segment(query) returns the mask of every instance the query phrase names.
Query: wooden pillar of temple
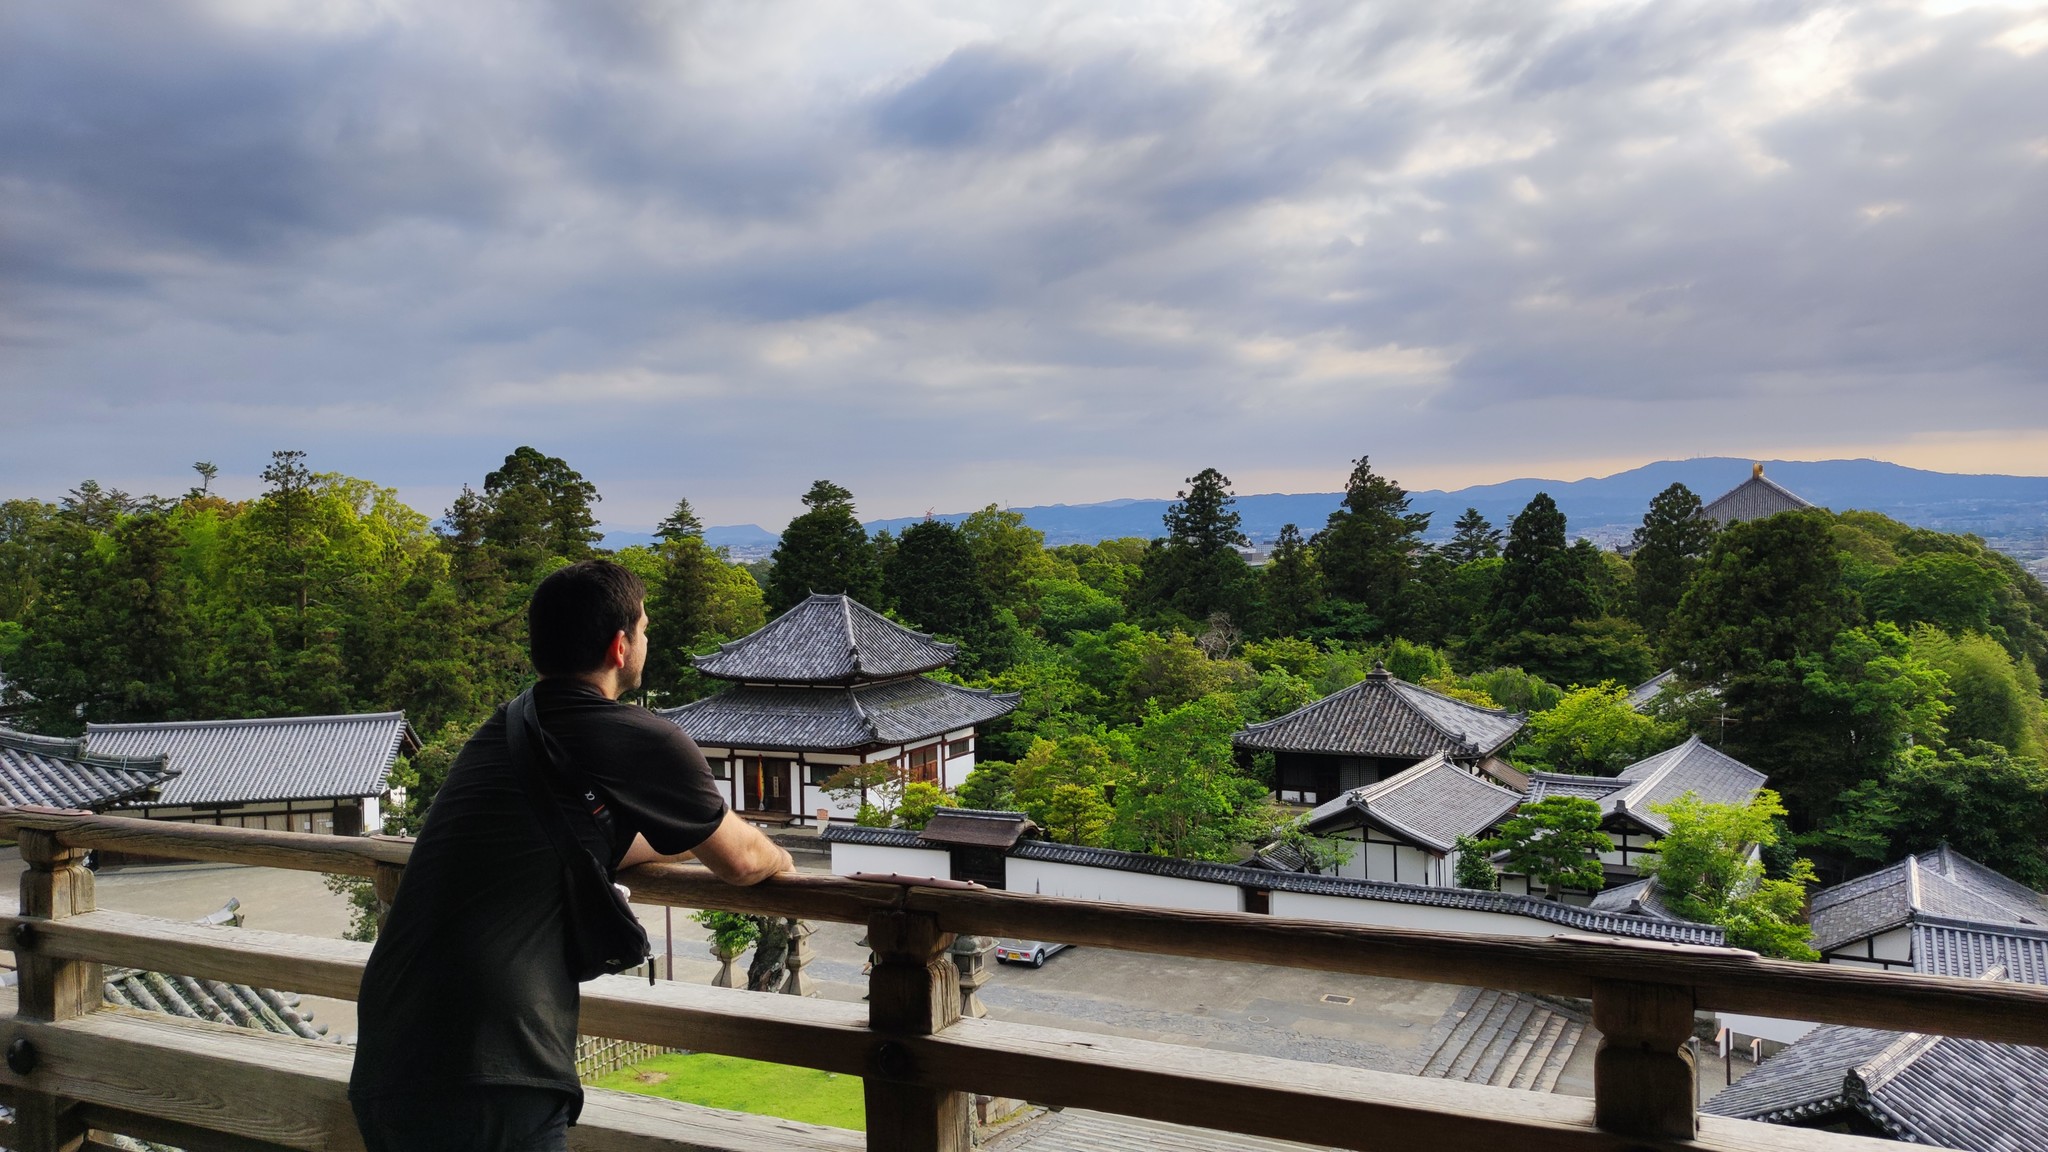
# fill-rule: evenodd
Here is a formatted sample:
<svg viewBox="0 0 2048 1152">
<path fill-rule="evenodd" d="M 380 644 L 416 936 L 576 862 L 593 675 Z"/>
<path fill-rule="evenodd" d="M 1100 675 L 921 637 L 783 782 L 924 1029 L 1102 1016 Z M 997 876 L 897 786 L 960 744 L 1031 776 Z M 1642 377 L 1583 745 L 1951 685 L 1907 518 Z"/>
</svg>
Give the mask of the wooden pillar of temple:
<svg viewBox="0 0 2048 1152">
<path fill-rule="evenodd" d="M 941 931 L 934 914 L 889 909 L 870 916 L 867 939 L 876 959 L 870 977 L 870 1027 L 875 1033 L 865 1084 L 868 1147 L 879 1152 L 967 1152 L 971 1145 L 970 1100 L 965 1093 L 921 1086 L 915 1056 L 896 1038 L 934 1035 L 959 1019 L 960 999 L 958 971 L 949 954 L 954 934 Z"/>
<path fill-rule="evenodd" d="M 14 942 L 19 974 L 18 1019 L 58 1023 L 98 1009 L 103 998 L 103 977 L 99 963 L 39 955 L 35 923 L 24 923 Z M 20 915 L 55 920 L 89 912 L 95 908 L 94 875 L 85 865 L 86 850 L 61 846 L 54 832 L 22 829 L 18 840 L 21 856 L 27 867 L 20 879 Z M 31 1089 L 19 1093 L 10 1145 L 19 1152 L 71 1152 L 84 1146 L 87 1133 L 74 1101 Z M 20 1037 L 10 1042 L 6 1056 L 13 1071 L 34 1081 L 34 1069 L 41 1060 L 31 1041 Z"/>
</svg>

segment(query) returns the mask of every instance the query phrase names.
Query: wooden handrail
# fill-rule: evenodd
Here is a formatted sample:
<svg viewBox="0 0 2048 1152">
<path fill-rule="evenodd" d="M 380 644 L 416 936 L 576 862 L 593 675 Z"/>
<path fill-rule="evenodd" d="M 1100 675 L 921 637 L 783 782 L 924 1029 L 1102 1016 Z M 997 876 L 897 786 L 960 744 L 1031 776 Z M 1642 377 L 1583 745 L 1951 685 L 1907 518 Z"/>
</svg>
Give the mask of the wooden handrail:
<svg viewBox="0 0 2048 1152">
<path fill-rule="evenodd" d="M 1700 1007 L 2048 1046 L 2048 989 L 1998 982 L 1901 975 L 1762 959 L 1748 952 L 1583 936 L 1540 938 L 1447 934 L 1235 913 L 1181 912 L 964 887 L 870 882 L 840 877 L 784 875 L 752 888 L 729 887 L 696 865 L 659 864 L 626 875 L 638 902 L 864 924 L 885 955 L 871 1015 L 859 1006 L 674 985 L 650 989 L 617 977 L 585 987 L 583 1031 L 863 1075 L 872 1107 L 890 1116 L 876 1138 L 900 1147 L 948 1152 L 965 1147 L 963 1091 L 1007 1094 L 1352 1148 L 1506 1139 L 1537 1148 L 1679 1147 L 1763 1148 L 1819 1147 L 1808 1132 L 1791 1143 L 1761 1126 L 1697 1118 L 1690 1059 L 1680 1048 Z M 1213 1052 L 957 1018 L 957 985 L 943 951 L 955 933 L 1024 935 L 1111 948 L 1590 997 L 1602 1035 L 1594 1103 Z M 66 1009 L 62 991 L 105 962 L 353 998 L 368 951 L 362 944 L 181 924 L 92 909 L 89 875 L 76 862 L 86 847 L 373 877 L 384 895 L 397 889 L 411 842 L 170 824 L 47 810 L 0 808 L 0 830 L 19 834 L 32 869 L 23 875 L 23 915 L 0 918 L 0 931 L 23 929 L 23 1027 L 51 1039 L 98 1027 L 83 1000 Z M 23 1096 L 54 1134 L 78 1123 L 63 1101 L 96 1098 L 46 1086 Z"/>
<path fill-rule="evenodd" d="M 1181 911 L 980 889 L 879 885 L 834 876 L 785 875 L 748 889 L 724 884 L 700 866 L 650 863 L 623 876 L 637 903 L 715 909 L 865 925 L 876 912 L 900 908 L 935 914 L 946 931 L 963 934 L 1014 935 L 1123 950 L 1485 987 L 1591 999 L 1596 982 L 1616 980 L 1689 986 L 1699 1009 L 1888 1028 L 2048 1047 L 2048 987 L 1764 959 L 1740 950 L 1574 935 L 1543 938 L 1434 932 L 1238 913 Z M 98 848 L 371 877 L 379 865 L 404 865 L 412 842 L 390 837 L 354 838 L 170 823 L 51 810 L 0 807 L 0 831 L 43 830 L 65 847 Z"/>
</svg>

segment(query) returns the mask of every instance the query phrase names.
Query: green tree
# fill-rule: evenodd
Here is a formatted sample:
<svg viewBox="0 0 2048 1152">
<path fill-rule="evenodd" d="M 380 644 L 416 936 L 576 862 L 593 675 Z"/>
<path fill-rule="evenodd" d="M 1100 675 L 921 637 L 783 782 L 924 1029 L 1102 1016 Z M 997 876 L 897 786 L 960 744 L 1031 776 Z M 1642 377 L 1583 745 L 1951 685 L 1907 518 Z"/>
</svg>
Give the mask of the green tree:
<svg viewBox="0 0 2048 1152">
<path fill-rule="evenodd" d="M 601 537 L 592 506 L 600 500 L 596 487 L 562 459 L 546 455 L 529 446 L 520 446 L 484 478 L 482 535 L 486 545 L 494 551 L 511 581 L 519 588 L 520 600 L 546 573 L 563 564 L 593 557 Z"/>
<path fill-rule="evenodd" d="M 1859 604 L 1843 582 L 1843 562 L 1833 543 L 1829 514 L 1816 510 L 1781 513 L 1767 518 L 1734 524 L 1718 534 L 1703 565 L 1669 618 L 1664 637 L 1666 652 L 1697 681 L 1710 684 L 1826 650 L 1838 633 L 1859 621 Z"/>
<path fill-rule="evenodd" d="M 1475 507 L 1468 507 L 1455 523 L 1453 538 L 1440 550 L 1455 564 L 1461 565 L 1499 556 L 1502 544 L 1502 535 Z"/>
<path fill-rule="evenodd" d="M 1413 568 L 1412 558 L 1429 523 L 1430 514 L 1411 512 L 1409 496 L 1396 482 L 1375 473 L 1364 455 L 1353 462 L 1342 501 L 1313 540 L 1328 594 L 1364 606 L 1388 627 L 1401 621 Z"/>
<path fill-rule="evenodd" d="M 921 830 L 925 827 L 940 808 L 959 807 L 959 802 L 938 785 L 927 781 L 909 781 L 903 786 L 901 798 L 894 814 L 897 827 Z"/>
<path fill-rule="evenodd" d="M 869 606 L 881 603 L 881 573 L 875 549 L 855 516 L 853 495 L 847 488 L 819 479 L 802 498 L 806 510 L 788 523 L 772 556 L 773 565 L 766 590 L 769 610 L 774 614 L 784 613 L 814 593 L 844 593 Z"/>
<path fill-rule="evenodd" d="M 1263 632 L 1273 636 L 1292 636 L 1309 624 L 1323 600 L 1322 581 L 1313 551 L 1302 537 L 1297 526 L 1289 522 L 1282 527 L 1268 561 L 1260 573 L 1260 601 L 1263 611 Z"/>
<path fill-rule="evenodd" d="M 2048 704 L 2044 704 L 2040 679 L 2029 662 L 2018 660 L 1994 639 L 1979 633 L 1952 635 L 1930 625 L 1921 625 L 1911 633 L 1911 653 L 1945 675 L 1950 709 L 1942 721 L 1948 742 L 1958 748 L 1977 742 L 1997 745 L 2017 756 L 2040 760 L 2048 753 Z"/>
<path fill-rule="evenodd" d="M 970 676 L 1008 664 L 1007 633 L 998 628 L 996 614 L 979 579 L 975 559 L 959 529 L 943 521 L 928 519 L 906 529 L 883 569 L 885 593 L 899 615 L 914 627 L 959 641 L 963 646 L 960 672 Z"/>
<path fill-rule="evenodd" d="M 1635 573 L 1634 618 L 1653 642 L 1662 632 L 1669 614 L 1676 608 L 1711 547 L 1717 525 L 1706 517 L 1699 497 L 1682 483 L 1674 483 L 1654 498 L 1641 525 L 1634 531 L 1632 558 Z"/>
<path fill-rule="evenodd" d="M 1109 798 L 1110 792 L 1127 773 L 1106 742 L 1092 734 L 1079 733 L 1056 740 L 1035 739 L 1028 753 L 1013 766 L 1011 780 L 1014 800 L 1050 838 L 1058 842 L 1094 846 L 1104 845 L 1115 813 Z"/>
<path fill-rule="evenodd" d="M 1557 634 L 1567 632 L 1574 621 L 1599 614 L 1584 557 L 1573 552 L 1566 540 L 1567 520 L 1547 493 L 1538 493 L 1511 524 L 1499 581 L 1495 591 L 1493 631 L 1503 638 L 1519 633 Z"/>
<path fill-rule="evenodd" d="M 1998 746 L 1977 742 L 1962 750 L 1914 749 L 1880 777 L 1860 783 L 1843 797 L 1839 809 L 1820 833 L 1809 838 L 1814 844 L 1876 863 L 1888 863 L 1945 843 L 2010 877 L 2037 888 L 2048 887 L 2048 773 L 2034 760 L 2012 756 Z"/>
<path fill-rule="evenodd" d="M 1776 794 L 1764 788 L 1746 804 L 1709 804 L 1690 792 L 1651 809 L 1666 819 L 1670 830 L 1651 846 L 1657 850 L 1639 863 L 1640 873 L 1657 879 L 1668 907 L 1686 919 L 1723 926 L 1731 946 L 1751 949 L 1768 955 L 1811 961 L 1820 959 L 1811 945 L 1811 931 L 1801 920 L 1806 888 L 1816 877 L 1810 861 L 1796 859 L 1786 879 L 1768 879 L 1751 850 L 1775 844 L 1784 808 Z"/>
<path fill-rule="evenodd" d="M 1574 689 L 1564 694 L 1552 707 L 1531 716 L 1516 746 L 1513 759 L 1524 769 L 1611 776 L 1633 763 L 1672 746 L 1685 737 L 1681 725 L 1639 713 L 1628 704 L 1628 690 L 1608 681 L 1594 686 Z"/>
<path fill-rule="evenodd" d="M 1458 888 L 1491 892 L 1499 889 L 1499 874 L 1493 866 L 1481 841 L 1471 836 L 1459 835 L 1454 843 L 1457 857 L 1454 873 L 1455 882 Z"/>
<path fill-rule="evenodd" d="M 1155 618 L 1198 627 L 1220 611 L 1235 620 L 1244 620 L 1255 591 L 1255 577 L 1235 548 L 1246 543 L 1227 478 L 1211 467 L 1192 477 L 1162 518 L 1168 534 L 1146 551 L 1138 597 Z"/>
<path fill-rule="evenodd" d="M 989 505 L 963 519 L 958 529 L 972 556 L 985 593 L 991 603 L 1020 613 L 1030 605 L 1031 581 L 1057 575 L 1044 552 L 1044 533 L 1029 527 L 1021 513 Z"/>
<path fill-rule="evenodd" d="M 1240 773 L 1230 741 L 1243 722 L 1229 698 L 1214 694 L 1167 711 L 1154 706 L 1131 735 L 1131 772 L 1117 788 L 1111 844 L 1123 849 L 1189 859 L 1227 861 L 1237 859 L 1243 847 L 1271 828 L 1263 819 L 1268 791 L 1260 782 Z"/>
<path fill-rule="evenodd" d="M 60 512 L 57 506 L 34 500 L 0 500 L 0 621 L 21 621 L 33 605 L 45 583 L 54 577 L 56 558 L 50 536 Z"/>
<path fill-rule="evenodd" d="M 1961 554 L 1941 552 L 1908 557 L 1896 566 L 1874 576 L 1861 590 L 1864 602 L 1873 618 L 1890 621 L 1905 629 L 1924 622 L 1956 635 L 1964 632 L 1989 633 L 1993 628 L 1993 616 L 2006 581 L 1996 572 Z"/>
<path fill-rule="evenodd" d="M 1526 806 L 1502 822 L 1495 834 L 1477 843 L 1480 850 L 1487 855 L 1506 853 L 1501 869 L 1528 877 L 1531 885 L 1543 885 L 1549 899 L 1557 900 L 1563 887 L 1597 891 L 1605 884 L 1599 854 L 1615 849 L 1611 837 L 1599 829 L 1603 817 L 1598 803 L 1581 797 L 1554 796 Z"/>
</svg>

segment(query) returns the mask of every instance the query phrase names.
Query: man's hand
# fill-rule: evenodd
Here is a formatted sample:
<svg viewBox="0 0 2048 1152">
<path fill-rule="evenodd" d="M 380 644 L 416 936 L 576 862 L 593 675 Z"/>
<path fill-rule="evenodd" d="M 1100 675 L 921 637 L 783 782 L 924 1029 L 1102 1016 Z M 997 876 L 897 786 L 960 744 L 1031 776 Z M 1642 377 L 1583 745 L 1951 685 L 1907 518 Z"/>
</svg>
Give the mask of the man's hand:
<svg viewBox="0 0 2048 1152">
<path fill-rule="evenodd" d="M 728 810 L 713 835 L 691 852 L 668 856 L 656 852 L 643 837 L 637 836 L 620 864 L 622 870 L 643 863 L 658 861 L 677 861 L 695 857 L 724 882 L 742 886 L 753 885 L 779 872 L 795 871 L 790 854 L 755 827 Z"/>
</svg>

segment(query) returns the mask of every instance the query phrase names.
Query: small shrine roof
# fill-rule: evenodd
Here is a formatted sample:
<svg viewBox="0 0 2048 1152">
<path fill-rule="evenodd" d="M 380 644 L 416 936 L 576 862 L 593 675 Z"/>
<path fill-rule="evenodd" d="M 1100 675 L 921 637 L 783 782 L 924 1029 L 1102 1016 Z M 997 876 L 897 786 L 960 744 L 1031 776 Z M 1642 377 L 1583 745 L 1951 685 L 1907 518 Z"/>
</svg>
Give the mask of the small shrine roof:
<svg viewBox="0 0 2048 1152">
<path fill-rule="evenodd" d="M 771 683 L 844 684 L 884 679 L 936 669 L 951 663 L 957 657 L 957 647 L 902 626 L 844 594 L 815 594 L 754 632 L 693 661 L 700 672 L 721 679 Z"/>
<path fill-rule="evenodd" d="M 1273 720 L 1248 726 L 1233 738 L 1239 748 L 1348 756 L 1422 759 L 1439 752 L 1460 760 L 1478 760 L 1503 748 L 1520 732 L 1525 720 L 1522 714 L 1476 705 L 1397 679 L 1378 665 L 1365 680 Z"/>
</svg>

